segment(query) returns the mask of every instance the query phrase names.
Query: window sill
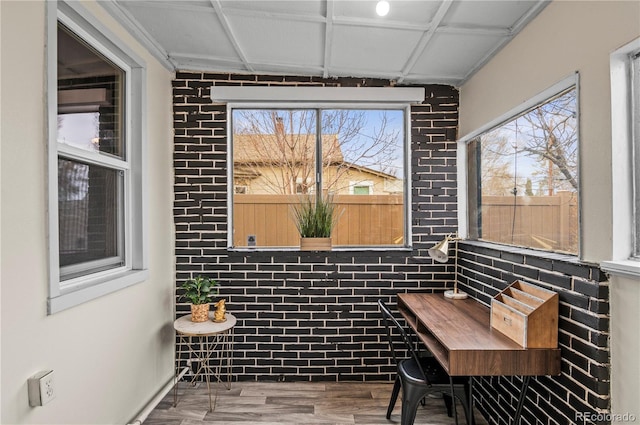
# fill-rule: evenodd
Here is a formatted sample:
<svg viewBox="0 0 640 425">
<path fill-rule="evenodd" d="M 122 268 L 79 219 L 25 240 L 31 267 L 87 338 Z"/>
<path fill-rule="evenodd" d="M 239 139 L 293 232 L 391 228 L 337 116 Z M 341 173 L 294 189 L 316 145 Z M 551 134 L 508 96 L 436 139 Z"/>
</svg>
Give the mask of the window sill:
<svg viewBox="0 0 640 425">
<path fill-rule="evenodd" d="M 136 270 L 125 272 L 106 281 L 82 288 L 71 290 L 68 292 L 64 292 L 57 296 L 48 299 L 48 314 L 51 315 L 78 305 L 109 294 L 141 282 L 147 279 L 149 274 L 148 270 Z"/>
<path fill-rule="evenodd" d="M 602 262 L 601 265 L 602 270 L 610 274 L 637 280 L 640 279 L 640 261 L 634 260 L 628 259 L 630 260 L 606 261 Z"/>
<path fill-rule="evenodd" d="M 414 249 L 410 247 L 332 247 L 332 249 L 328 251 L 303 251 L 298 247 L 229 247 L 226 249 L 230 252 L 277 252 L 320 253 L 324 252 L 328 253 L 335 252 L 378 252 L 387 251 L 406 252 L 410 252 Z"/>
<path fill-rule="evenodd" d="M 547 251 L 531 248 L 514 246 L 492 242 L 467 239 L 461 239 L 459 244 L 465 244 L 473 246 L 480 247 L 500 252 L 505 252 L 513 254 L 525 255 L 552 261 L 554 260 L 579 265 L 593 265 L 579 259 L 577 255 L 568 254 L 559 252 Z"/>
</svg>

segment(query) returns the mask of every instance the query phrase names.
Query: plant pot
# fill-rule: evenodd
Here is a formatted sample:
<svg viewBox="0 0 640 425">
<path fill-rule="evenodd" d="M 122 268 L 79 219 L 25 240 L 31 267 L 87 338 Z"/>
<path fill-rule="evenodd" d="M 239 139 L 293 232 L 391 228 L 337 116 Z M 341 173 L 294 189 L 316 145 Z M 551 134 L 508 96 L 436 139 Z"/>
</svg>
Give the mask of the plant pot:
<svg viewBox="0 0 640 425">
<path fill-rule="evenodd" d="M 304 237 L 300 239 L 300 251 L 330 251 L 332 247 L 332 242 L 331 237 L 321 238 L 314 238 Z"/>
<path fill-rule="evenodd" d="M 207 304 L 201 304 L 197 305 L 191 304 L 191 322 L 205 322 L 208 320 L 209 306 L 208 302 Z"/>
</svg>

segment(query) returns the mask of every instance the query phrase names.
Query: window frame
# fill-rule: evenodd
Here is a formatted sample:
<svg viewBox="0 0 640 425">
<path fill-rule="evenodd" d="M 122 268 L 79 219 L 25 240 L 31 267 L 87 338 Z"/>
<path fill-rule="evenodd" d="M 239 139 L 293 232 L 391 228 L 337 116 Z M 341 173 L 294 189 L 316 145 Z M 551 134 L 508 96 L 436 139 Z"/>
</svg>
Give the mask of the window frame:
<svg viewBox="0 0 640 425">
<path fill-rule="evenodd" d="M 147 209 L 146 193 L 146 122 L 145 118 L 146 100 L 146 64 L 141 58 L 79 3 L 61 1 L 47 3 L 47 24 L 46 73 L 47 89 L 45 107 L 45 117 L 47 129 L 48 203 L 47 227 L 49 246 L 49 293 L 46 313 L 53 314 L 143 281 L 148 277 L 148 257 L 146 239 L 148 232 L 145 218 Z M 107 164 L 110 169 L 117 169 L 123 172 L 124 198 L 119 208 L 123 208 L 124 244 L 124 266 L 92 273 L 62 281 L 59 259 L 58 190 L 58 158 L 64 158 L 100 166 Z M 110 156 L 58 144 L 57 139 L 58 93 L 57 66 L 57 34 L 59 22 L 125 72 L 123 112 L 125 147 L 124 160 Z"/>
<path fill-rule="evenodd" d="M 415 87 L 386 88 L 322 87 L 284 87 L 212 86 L 211 97 L 214 102 L 226 102 L 227 128 L 227 142 L 229 149 L 227 156 L 227 175 L 228 181 L 227 200 L 229 213 L 228 218 L 227 249 L 240 251 L 249 250 L 266 250 L 298 251 L 298 247 L 233 247 L 233 173 L 232 118 L 234 109 L 390 109 L 403 110 L 404 114 L 404 164 L 403 177 L 405 181 L 403 193 L 404 199 L 404 233 L 405 243 L 399 247 L 379 246 L 333 247 L 332 250 L 355 251 L 409 250 L 412 246 L 411 203 L 411 181 L 410 177 L 411 151 L 411 104 L 424 102 L 425 88 Z"/>
<path fill-rule="evenodd" d="M 458 197 L 458 235 L 465 240 L 471 237 L 472 230 L 477 227 L 477 223 L 473 222 L 471 216 L 471 200 L 477 201 L 477 195 L 469 183 L 469 171 L 468 161 L 472 158 L 470 143 L 486 133 L 514 119 L 532 109 L 543 104 L 557 95 L 572 88 L 576 89 L 576 103 L 578 126 L 577 130 L 578 136 L 578 142 L 580 146 L 580 94 L 579 73 L 577 72 L 564 78 L 531 98 L 508 111 L 497 118 L 458 139 L 457 146 L 457 162 L 458 166 L 457 179 L 458 194 L 463 194 Z M 558 254 L 581 258 L 583 249 L 582 226 L 581 216 L 582 206 L 582 183 L 579 179 L 578 186 L 578 248 L 576 254 L 562 253 L 529 247 L 518 246 L 483 240 L 477 242 L 503 247 L 517 248 L 556 255 Z M 582 163 L 578 152 L 578 176 L 582 176 Z"/>
<path fill-rule="evenodd" d="M 333 246 L 332 250 L 337 251 L 360 250 L 402 250 L 411 249 L 412 244 L 411 219 L 410 221 L 411 208 L 410 204 L 411 184 L 409 165 L 410 161 L 410 128 L 411 122 L 409 105 L 400 105 L 396 103 L 356 103 L 324 102 L 320 103 L 308 102 L 295 103 L 274 101 L 266 103 L 242 102 L 227 103 L 228 131 L 227 140 L 229 145 L 227 175 L 229 184 L 233 186 L 233 109 L 305 109 L 314 110 L 320 113 L 324 110 L 335 109 L 370 110 L 402 110 L 404 115 L 403 164 L 403 178 L 405 182 L 403 186 L 404 212 L 404 244 L 400 246 L 365 245 L 351 246 Z M 234 206 L 233 201 L 233 192 L 231 188 L 228 192 L 228 227 L 227 249 L 240 251 L 249 249 L 253 251 L 281 250 L 285 251 L 289 250 L 298 251 L 299 247 L 276 247 L 266 246 L 250 247 L 233 245 L 233 234 L 234 230 L 233 215 Z M 316 168 L 316 181 L 319 172 Z"/>
<path fill-rule="evenodd" d="M 602 269 L 609 273 L 637 280 L 640 279 L 640 224 L 638 218 L 640 199 L 640 168 L 636 165 L 640 157 L 640 123 L 637 122 L 640 115 L 640 38 L 636 38 L 613 52 L 610 56 L 611 91 L 612 203 L 612 255 L 610 260 L 601 262 Z"/>
</svg>

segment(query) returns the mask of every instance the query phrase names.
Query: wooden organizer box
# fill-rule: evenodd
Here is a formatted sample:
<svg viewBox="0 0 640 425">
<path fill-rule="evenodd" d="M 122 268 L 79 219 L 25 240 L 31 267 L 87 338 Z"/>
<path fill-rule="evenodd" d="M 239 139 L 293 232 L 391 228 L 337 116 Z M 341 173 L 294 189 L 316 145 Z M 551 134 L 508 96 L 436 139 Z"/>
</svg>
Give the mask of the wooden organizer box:
<svg viewBox="0 0 640 425">
<path fill-rule="evenodd" d="M 558 293 L 521 281 L 515 281 L 491 300 L 491 327 L 502 333 L 520 345 L 525 348 L 557 348 L 558 332 Z"/>
</svg>

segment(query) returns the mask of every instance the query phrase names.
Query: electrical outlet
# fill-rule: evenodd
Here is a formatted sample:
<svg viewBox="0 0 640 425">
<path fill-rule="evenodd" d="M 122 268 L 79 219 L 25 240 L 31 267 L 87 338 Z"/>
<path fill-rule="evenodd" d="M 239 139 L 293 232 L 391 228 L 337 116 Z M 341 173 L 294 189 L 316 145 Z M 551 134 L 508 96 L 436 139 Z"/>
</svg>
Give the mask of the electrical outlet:
<svg viewBox="0 0 640 425">
<path fill-rule="evenodd" d="M 42 406 L 52 400 L 55 396 L 54 374 L 52 370 L 47 371 L 42 371 L 37 373 L 28 379 L 28 388 L 29 402 L 30 406 Z"/>
</svg>

